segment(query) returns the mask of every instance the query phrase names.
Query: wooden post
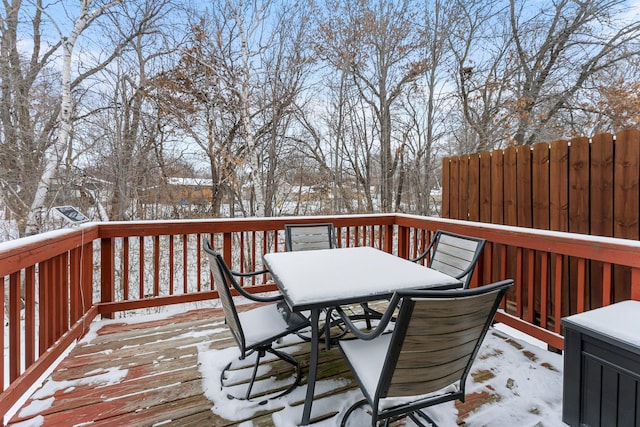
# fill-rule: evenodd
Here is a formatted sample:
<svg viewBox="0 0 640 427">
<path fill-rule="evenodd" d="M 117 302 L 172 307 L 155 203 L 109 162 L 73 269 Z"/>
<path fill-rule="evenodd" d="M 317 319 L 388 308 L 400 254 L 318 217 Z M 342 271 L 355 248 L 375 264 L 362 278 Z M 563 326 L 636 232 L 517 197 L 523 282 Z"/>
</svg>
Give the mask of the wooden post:
<svg viewBox="0 0 640 427">
<path fill-rule="evenodd" d="M 398 243 L 397 247 L 398 253 L 397 255 L 402 258 L 408 258 L 409 254 L 409 228 L 405 226 L 398 226 L 398 234 L 397 232 Z"/>
<path fill-rule="evenodd" d="M 101 238 L 101 303 L 113 302 L 114 290 L 115 285 L 114 280 L 115 254 L 114 238 Z M 102 315 L 107 318 L 113 318 L 113 313 L 109 313 Z M 140 265 L 141 271 L 144 269 L 144 265 Z"/>
<path fill-rule="evenodd" d="M 15 381 L 20 374 L 21 357 L 20 320 L 20 271 L 10 275 L 9 291 L 9 376 L 10 382 Z"/>
</svg>

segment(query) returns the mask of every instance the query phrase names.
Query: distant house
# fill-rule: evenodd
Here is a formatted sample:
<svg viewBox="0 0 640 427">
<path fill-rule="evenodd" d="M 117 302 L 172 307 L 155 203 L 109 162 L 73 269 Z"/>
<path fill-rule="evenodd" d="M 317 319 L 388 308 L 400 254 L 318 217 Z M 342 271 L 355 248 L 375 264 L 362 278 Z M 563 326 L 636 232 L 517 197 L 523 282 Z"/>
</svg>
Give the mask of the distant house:
<svg viewBox="0 0 640 427">
<path fill-rule="evenodd" d="M 177 204 L 186 206 L 191 205 L 206 205 L 210 203 L 212 196 L 212 180 L 205 178 L 190 178 L 170 177 L 167 182 L 169 189 L 168 193 L 172 199 L 167 201 L 172 204 Z"/>
</svg>

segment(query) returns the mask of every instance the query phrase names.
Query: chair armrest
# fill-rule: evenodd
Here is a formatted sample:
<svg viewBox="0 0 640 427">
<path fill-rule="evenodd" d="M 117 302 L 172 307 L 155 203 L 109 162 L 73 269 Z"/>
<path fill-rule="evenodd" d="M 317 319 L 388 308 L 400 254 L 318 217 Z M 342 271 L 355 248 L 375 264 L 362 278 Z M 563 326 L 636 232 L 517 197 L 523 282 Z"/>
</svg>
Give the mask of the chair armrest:
<svg viewBox="0 0 640 427">
<path fill-rule="evenodd" d="M 256 271 L 248 272 L 243 272 L 231 271 L 231 272 L 234 276 L 243 277 L 250 277 L 259 275 L 269 273 L 269 269 L 265 269 Z"/>
<path fill-rule="evenodd" d="M 246 298 L 258 302 L 273 302 L 282 300 L 285 298 L 281 295 L 277 295 L 269 297 L 265 297 L 256 295 L 248 292 L 238 284 L 236 280 L 230 280 L 234 289 L 241 295 Z M 242 273 L 228 270 L 233 276 L 244 277 L 250 277 L 268 273 L 270 271 L 264 270 Z"/>
<path fill-rule="evenodd" d="M 371 340 L 382 334 L 386 329 L 393 316 L 396 307 L 400 299 L 395 295 L 394 295 L 387 309 L 383 315 L 375 329 L 369 333 L 365 333 L 355 326 L 353 322 L 340 306 L 335 307 L 335 309 L 350 332 L 354 334 L 357 338 L 365 340 Z"/>
<path fill-rule="evenodd" d="M 416 262 L 420 261 L 426 257 L 430 252 L 435 241 L 435 239 L 432 239 L 427 247 L 421 254 L 414 258 L 409 258 L 408 260 L 412 262 Z"/>
</svg>

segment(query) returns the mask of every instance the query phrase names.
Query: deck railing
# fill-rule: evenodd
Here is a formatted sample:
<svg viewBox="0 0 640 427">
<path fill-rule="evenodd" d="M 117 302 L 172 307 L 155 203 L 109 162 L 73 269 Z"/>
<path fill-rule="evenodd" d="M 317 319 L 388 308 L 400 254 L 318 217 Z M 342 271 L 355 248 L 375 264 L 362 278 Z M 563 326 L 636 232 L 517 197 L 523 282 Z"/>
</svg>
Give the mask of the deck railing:
<svg viewBox="0 0 640 427">
<path fill-rule="evenodd" d="M 116 312 L 217 298 L 201 248 L 202 240 L 208 238 L 235 270 L 248 271 L 262 268 L 262 253 L 284 250 L 283 224 L 297 222 L 333 222 L 337 230 L 339 246 L 373 246 L 402 257 L 415 256 L 427 244 L 433 231 L 440 229 L 486 238 L 488 242 L 472 280 L 474 286 L 512 276 L 517 283 L 498 316 L 499 320 L 538 338 L 559 349 L 563 348 L 560 317 L 623 299 L 640 299 L 640 242 L 543 231 L 417 216 L 391 214 L 350 216 L 215 220 L 94 223 L 0 244 L 0 275 L 4 280 L 0 300 L 4 318 L 0 347 L 7 349 L 0 354 L 0 414 L 5 414 L 75 340 L 85 334 L 91 321 L 98 315 L 110 317 Z M 243 281 L 242 285 L 254 293 L 276 289 L 267 274 Z M 587 275 L 602 285 L 598 288 L 602 295 L 595 303 L 589 297 L 592 289 L 586 289 Z M 577 277 L 568 277 L 567 263 L 577 263 Z M 576 303 L 566 302 L 572 292 Z"/>
</svg>

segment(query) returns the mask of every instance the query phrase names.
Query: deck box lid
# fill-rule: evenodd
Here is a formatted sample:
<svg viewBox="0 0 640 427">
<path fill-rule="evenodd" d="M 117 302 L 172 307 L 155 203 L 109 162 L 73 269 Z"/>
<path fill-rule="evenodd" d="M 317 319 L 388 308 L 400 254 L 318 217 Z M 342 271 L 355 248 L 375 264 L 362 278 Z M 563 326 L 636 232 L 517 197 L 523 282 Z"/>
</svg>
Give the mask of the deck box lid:
<svg viewBox="0 0 640 427">
<path fill-rule="evenodd" d="M 612 340 L 618 342 L 627 344 L 640 355 L 640 301 L 633 301 L 629 300 L 563 318 L 562 323 L 565 328 L 570 328 L 595 335 L 606 341 Z"/>
</svg>

